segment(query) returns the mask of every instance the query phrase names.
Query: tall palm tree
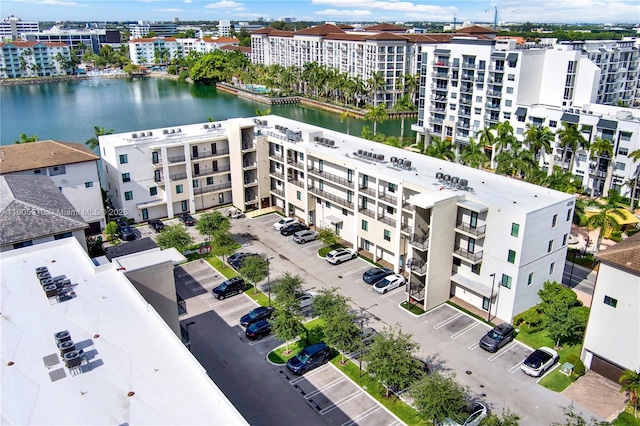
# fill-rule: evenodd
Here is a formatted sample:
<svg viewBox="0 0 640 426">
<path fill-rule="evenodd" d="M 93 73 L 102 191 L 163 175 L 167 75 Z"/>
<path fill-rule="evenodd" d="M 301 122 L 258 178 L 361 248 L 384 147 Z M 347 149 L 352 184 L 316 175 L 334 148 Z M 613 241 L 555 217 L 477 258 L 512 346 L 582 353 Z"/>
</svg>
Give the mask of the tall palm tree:
<svg viewBox="0 0 640 426">
<path fill-rule="evenodd" d="M 640 175 L 640 171 L 636 166 L 634 182 L 631 191 L 631 197 L 630 210 L 634 212 L 634 206 L 636 197 L 636 193 L 638 185 L 638 179 Z M 628 157 L 633 161 L 633 165 L 640 160 L 640 149 L 628 153 Z"/>
<path fill-rule="evenodd" d="M 469 145 L 464 148 L 463 149 L 460 155 L 460 159 L 461 163 L 470 167 L 477 168 L 479 169 L 490 160 L 487 155 L 484 151 L 483 146 L 472 137 L 469 137 Z"/>
<path fill-rule="evenodd" d="M 498 164 L 495 172 L 501 174 L 506 174 L 513 177 L 527 177 L 536 166 L 533 153 L 516 140 L 515 142 L 510 144 L 508 149 L 503 149 L 495 158 Z"/>
<path fill-rule="evenodd" d="M 598 179 L 597 173 L 599 169 L 600 161 L 602 157 L 608 157 L 606 172 L 605 183 L 603 190 L 603 195 L 608 196 L 608 189 L 606 186 L 609 181 L 611 166 L 613 155 L 613 147 L 608 140 L 597 137 L 593 144 L 591 146 L 590 155 L 590 159 L 596 159 L 596 163 L 594 171 L 594 176 L 593 183 L 591 186 L 591 193 L 590 195 L 593 199 L 595 190 L 596 183 Z"/>
<path fill-rule="evenodd" d="M 478 138 L 479 142 L 484 148 L 486 150 L 491 147 L 491 167 L 494 167 L 493 164 L 495 153 L 493 147 L 495 140 L 494 128 L 491 126 L 486 126 L 480 130 L 476 134 L 476 138 Z"/>
<path fill-rule="evenodd" d="M 425 154 L 432 157 L 450 161 L 455 161 L 456 155 L 453 149 L 453 146 L 451 141 L 447 139 L 443 140 L 437 137 L 433 137 L 428 145 L 425 150 Z"/>
<path fill-rule="evenodd" d="M 94 130 L 95 136 L 87 140 L 85 143 L 92 150 L 98 146 L 99 146 L 99 137 L 105 135 L 113 134 L 115 130 L 111 129 L 107 129 L 104 127 L 94 126 Z"/>
<path fill-rule="evenodd" d="M 20 138 L 13 143 L 18 144 L 30 143 L 38 141 L 38 136 L 36 135 L 28 136 L 28 135 L 24 133 L 20 133 L 19 137 Z"/>
<path fill-rule="evenodd" d="M 577 192 L 581 185 L 576 179 L 574 175 L 564 170 L 558 166 L 554 166 L 552 173 L 548 177 L 546 186 L 552 189 L 563 192 L 572 194 Z M 576 206 L 578 204 L 576 201 Z"/>
<path fill-rule="evenodd" d="M 366 107 L 367 111 L 364 115 L 364 119 L 368 121 L 373 121 L 374 125 L 373 126 L 373 136 L 377 135 L 377 123 L 385 121 L 388 117 L 388 113 L 387 113 L 385 104 L 381 103 L 374 107 L 373 105 L 367 105 Z"/>
<path fill-rule="evenodd" d="M 402 146 L 404 136 L 405 120 L 405 115 L 402 113 L 406 112 L 415 111 L 416 107 L 411 101 L 409 95 L 407 94 L 398 99 L 393 108 L 394 112 L 401 114 L 401 128 L 400 133 L 399 142 Z"/>
<path fill-rule="evenodd" d="M 525 133 L 524 134 L 524 143 L 528 146 L 530 150 L 533 150 L 535 159 L 538 160 L 540 156 L 540 151 L 544 151 L 547 155 L 552 152 L 552 143 L 554 142 L 555 136 L 553 132 L 548 127 L 529 124 L 527 124 Z M 553 166 L 552 162 L 550 162 L 550 168 L 554 167 Z"/>
<path fill-rule="evenodd" d="M 377 92 L 382 91 L 386 88 L 386 80 L 384 76 L 383 71 L 373 71 L 370 76 L 366 83 L 370 100 L 374 105 L 377 101 Z"/>
<path fill-rule="evenodd" d="M 599 209 L 598 213 L 591 216 L 587 220 L 587 225 L 590 229 L 595 228 L 599 229 L 595 253 L 597 253 L 600 247 L 601 241 L 603 236 L 603 232 L 606 228 L 610 228 L 614 230 L 620 230 L 620 225 L 617 218 L 621 219 L 625 218 L 621 204 L 623 198 L 614 190 L 610 191 L 605 203 L 601 204 L 594 200 L 591 204 L 598 207 Z"/>
<path fill-rule="evenodd" d="M 345 121 L 346 119 L 347 123 L 347 127 L 346 131 L 348 136 L 350 133 L 350 119 L 352 118 L 356 118 L 355 114 L 350 110 L 344 110 L 340 115 L 340 121 L 341 123 Z"/>
<path fill-rule="evenodd" d="M 625 370 L 618 380 L 621 385 L 620 392 L 627 394 L 627 395 L 634 406 L 634 415 L 637 419 L 638 415 L 638 403 L 640 392 L 640 373 L 632 370 Z"/>
<path fill-rule="evenodd" d="M 557 134 L 559 139 L 560 147 L 563 149 L 562 154 L 563 168 L 565 163 L 567 149 L 571 149 L 572 153 L 568 171 L 573 173 L 573 167 L 575 159 L 575 153 L 581 145 L 588 149 L 588 142 L 584 137 L 581 130 L 577 124 L 563 122 L 563 128 L 559 130 Z"/>
<path fill-rule="evenodd" d="M 514 134 L 514 130 L 509 121 L 505 121 L 497 124 L 495 128 L 496 130 L 496 135 L 494 141 L 495 149 L 498 153 L 509 148 L 513 144 L 519 144 Z"/>
</svg>

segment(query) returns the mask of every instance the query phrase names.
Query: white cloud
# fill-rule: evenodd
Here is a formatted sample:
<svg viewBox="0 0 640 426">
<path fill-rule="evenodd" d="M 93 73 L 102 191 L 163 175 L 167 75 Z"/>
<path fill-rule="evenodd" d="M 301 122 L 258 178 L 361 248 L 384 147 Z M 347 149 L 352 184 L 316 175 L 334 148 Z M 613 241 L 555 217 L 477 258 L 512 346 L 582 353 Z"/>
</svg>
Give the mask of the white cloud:
<svg viewBox="0 0 640 426">
<path fill-rule="evenodd" d="M 183 9 L 173 8 L 165 8 L 163 9 L 153 9 L 154 12 L 162 12 L 175 13 L 179 13 L 184 11 Z"/>
<path fill-rule="evenodd" d="M 343 18 L 346 16 L 351 17 L 367 17 L 372 15 L 372 12 L 367 10 L 347 10 L 329 9 L 318 11 L 314 12 L 315 15 L 324 16 L 333 16 Z"/>
<path fill-rule="evenodd" d="M 443 16 L 452 17 L 458 13 L 458 8 L 451 6 L 446 7 L 423 4 L 415 4 L 411 2 L 403 1 L 380 1 L 358 0 L 312 0 L 312 4 L 317 5 L 325 5 L 337 7 L 345 7 L 358 8 L 354 10 L 377 10 L 400 13 L 407 13 L 407 18 L 413 20 L 420 16 Z M 348 16 L 347 14 L 342 16 Z"/>
<path fill-rule="evenodd" d="M 192 0 L 184 0 L 184 3 L 188 4 L 192 3 Z"/>
<path fill-rule="evenodd" d="M 61 1 L 57 0 L 44 0 L 39 2 L 38 3 L 38 4 L 45 5 L 62 6 L 71 7 L 85 7 L 89 5 L 85 4 L 82 4 L 74 2 Z"/>
<path fill-rule="evenodd" d="M 211 3 L 206 5 L 205 8 L 212 9 L 224 9 L 241 10 L 245 10 L 244 5 L 241 3 L 229 0 L 222 0 L 216 3 Z"/>
</svg>

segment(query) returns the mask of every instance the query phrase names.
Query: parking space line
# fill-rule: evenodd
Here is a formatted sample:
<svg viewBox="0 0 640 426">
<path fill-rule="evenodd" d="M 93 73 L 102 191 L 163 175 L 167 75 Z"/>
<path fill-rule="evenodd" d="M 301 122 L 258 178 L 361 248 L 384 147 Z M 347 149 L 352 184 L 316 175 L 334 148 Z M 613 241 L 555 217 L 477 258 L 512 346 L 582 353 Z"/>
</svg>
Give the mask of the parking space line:
<svg viewBox="0 0 640 426">
<path fill-rule="evenodd" d="M 434 329 L 438 329 L 453 321 L 463 315 L 461 314 L 463 313 L 459 313 L 433 326 Z"/>
<path fill-rule="evenodd" d="M 367 266 L 366 266 L 362 268 L 358 268 L 350 272 L 341 275 L 346 276 L 350 276 L 356 273 L 359 273 L 368 269 L 370 268 Z"/>
<path fill-rule="evenodd" d="M 306 375 L 302 376 L 299 377 L 290 381 L 289 383 L 293 385 L 299 383 L 299 382 L 304 380 L 308 380 L 309 377 L 312 377 L 326 370 L 330 364 L 328 364 L 322 367 L 318 368 L 317 368 L 311 373 L 307 373 Z"/>
<path fill-rule="evenodd" d="M 242 310 L 250 306 L 255 305 L 254 303 L 250 302 L 249 302 L 236 307 L 225 311 L 218 312 L 217 311 L 218 315 L 223 316 L 227 314 L 232 313 L 237 311 Z"/>
<path fill-rule="evenodd" d="M 522 361 L 521 361 L 509 369 L 508 372 L 512 374 L 519 370 L 521 365 Z"/>
<path fill-rule="evenodd" d="M 501 351 L 498 352 L 488 358 L 489 361 L 493 361 L 499 357 L 503 354 L 507 352 L 511 349 L 516 346 L 515 342 L 512 342 Z"/>
<path fill-rule="evenodd" d="M 474 328 L 480 323 L 477 322 L 475 322 L 468 326 L 462 330 L 454 334 L 449 338 L 453 339 L 456 339 L 468 331 Z"/>
<path fill-rule="evenodd" d="M 263 338 L 252 341 L 249 344 L 251 347 L 261 343 L 269 340 L 275 338 L 275 335 L 272 334 L 268 336 Z"/>
<path fill-rule="evenodd" d="M 474 343 L 468 347 L 468 349 L 473 350 L 474 350 L 479 347 L 479 342 L 476 342 Z"/>
<path fill-rule="evenodd" d="M 344 376 L 338 378 L 333 381 L 328 383 L 305 395 L 305 399 L 308 399 L 316 395 L 321 393 L 330 388 L 345 381 L 345 380 Z"/>
<path fill-rule="evenodd" d="M 203 300 L 213 299 L 213 295 L 209 293 L 205 293 L 205 294 L 198 296 L 199 299 L 205 301 Z M 194 291 L 198 290 L 196 289 L 192 290 Z"/>
<path fill-rule="evenodd" d="M 346 403 L 362 394 L 362 391 L 359 389 L 353 393 L 345 397 L 333 404 L 332 404 L 325 408 L 320 411 L 320 415 L 325 415 L 330 412 L 337 408 L 341 405 L 345 403 Z"/>
<path fill-rule="evenodd" d="M 398 292 L 397 291 L 393 291 L 402 288 L 402 286 L 400 287 L 396 287 L 398 288 L 389 291 L 381 296 L 381 298 L 385 299 L 388 297 L 398 294 Z"/>
<path fill-rule="evenodd" d="M 303 247 L 299 250 L 303 250 L 320 246 L 324 244 L 325 243 L 319 242 L 314 242 L 312 243 L 308 243 L 304 244 L 304 247 Z"/>
<path fill-rule="evenodd" d="M 374 405 L 376 406 L 371 407 L 358 415 L 359 416 L 352 417 L 349 421 L 342 424 L 341 426 L 350 426 L 355 425 L 360 421 L 379 410 L 380 406 L 378 405 Z"/>
</svg>

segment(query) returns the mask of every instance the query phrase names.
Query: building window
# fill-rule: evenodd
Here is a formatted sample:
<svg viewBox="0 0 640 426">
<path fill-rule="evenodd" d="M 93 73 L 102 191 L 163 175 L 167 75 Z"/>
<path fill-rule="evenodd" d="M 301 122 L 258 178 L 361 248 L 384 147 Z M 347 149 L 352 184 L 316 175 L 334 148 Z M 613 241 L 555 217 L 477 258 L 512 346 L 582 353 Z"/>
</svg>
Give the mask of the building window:
<svg viewBox="0 0 640 426">
<path fill-rule="evenodd" d="M 301 191 L 297 191 L 297 192 L 296 196 L 297 200 L 301 200 Z"/>
<path fill-rule="evenodd" d="M 157 187 L 150 187 L 149 190 L 150 196 L 154 196 L 157 195 Z"/>
<path fill-rule="evenodd" d="M 33 241 L 29 240 L 30 241 L 26 241 L 18 243 L 13 244 L 13 248 L 16 249 L 17 249 L 34 245 L 33 244 Z"/>
<path fill-rule="evenodd" d="M 128 200 L 133 200 L 133 195 L 132 191 L 126 191 L 125 193 L 124 191 L 125 200 L 130 201 Z"/>
<path fill-rule="evenodd" d="M 391 239 L 391 232 L 388 230 L 384 230 L 384 238 L 386 241 L 390 241 Z"/>
<path fill-rule="evenodd" d="M 214 184 L 214 180 L 213 177 L 207 177 L 206 184 L 208 185 L 212 185 Z"/>
<path fill-rule="evenodd" d="M 128 155 L 126 154 L 120 154 L 119 157 L 119 163 L 122 164 L 127 164 L 128 162 Z"/>
<path fill-rule="evenodd" d="M 476 102 L 481 102 L 483 101 L 483 97 L 481 96 L 476 96 Z"/>
<path fill-rule="evenodd" d="M 348 210 L 345 208 L 342 209 L 342 214 L 345 216 L 349 215 L 348 214 Z"/>
<path fill-rule="evenodd" d="M 196 188 L 199 186 L 199 181 L 197 179 L 193 179 L 192 182 L 193 187 Z"/>
<path fill-rule="evenodd" d="M 510 250 L 508 252 L 508 262 L 514 264 L 515 262 L 516 251 Z"/>
<path fill-rule="evenodd" d="M 370 251 L 370 242 L 367 240 L 363 240 L 364 245 L 364 249 L 368 251 Z"/>
<path fill-rule="evenodd" d="M 512 277 L 509 276 L 505 274 L 502 274 L 501 285 L 507 288 L 511 289 L 512 283 Z"/>
<path fill-rule="evenodd" d="M 518 135 L 522 135 L 524 133 L 524 129 L 522 128 L 516 128 L 516 134 Z M 517 120 L 520 121 L 522 120 Z"/>
<path fill-rule="evenodd" d="M 552 227 L 556 227 L 557 223 L 557 219 L 558 215 L 556 213 L 554 216 L 553 214 L 552 223 Z"/>
<path fill-rule="evenodd" d="M 184 200 L 182 201 L 181 202 L 181 208 L 183 212 L 188 210 L 187 202 L 188 201 Z"/>
<path fill-rule="evenodd" d="M 548 244 L 548 253 L 550 253 L 553 249 L 553 240 L 550 240 Z"/>
<path fill-rule="evenodd" d="M 396 191 L 397 187 L 397 185 L 392 183 L 388 183 L 388 190 L 390 193 L 394 193 Z"/>
<path fill-rule="evenodd" d="M 534 274 L 532 271 L 530 274 L 529 272 L 527 283 L 528 286 L 532 284 L 533 282 Z"/>
<path fill-rule="evenodd" d="M 512 100 L 505 100 L 505 106 L 507 107 L 511 107 L 512 105 Z"/>
<path fill-rule="evenodd" d="M 550 264 L 549 271 L 549 275 L 553 274 L 555 270 L 555 262 L 553 262 Z"/>
<path fill-rule="evenodd" d="M 570 221 L 572 216 L 572 209 L 569 209 L 567 212 L 567 214 L 566 221 Z"/>
<path fill-rule="evenodd" d="M 549 127 L 552 128 L 556 128 L 557 126 L 557 121 L 555 120 L 550 120 L 549 123 Z"/>
<path fill-rule="evenodd" d="M 477 263 L 479 264 L 473 264 L 471 267 L 472 274 L 473 273 L 477 275 L 480 275 L 481 269 L 481 263 Z M 458 260 L 460 260 L 459 258 Z"/>
<path fill-rule="evenodd" d="M 507 77 L 508 81 L 515 81 L 515 74 L 508 74 Z"/>
<path fill-rule="evenodd" d="M 85 188 L 89 188 L 93 187 L 93 182 L 91 181 L 87 182 L 85 182 Z"/>
<path fill-rule="evenodd" d="M 604 303 L 614 308 L 618 307 L 617 306 L 617 299 L 615 299 L 611 297 L 605 295 L 604 299 Z"/>
<path fill-rule="evenodd" d="M 325 201 L 325 207 L 328 209 L 332 208 L 331 207 L 331 203 L 329 201 Z"/>
<path fill-rule="evenodd" d="M 72 237 L 72 233 L 71 232 L 67 232 L 65 233 L 54 235 L 54 240 L 58 240 L 66 238 L 68 238 Z"/>
<path fill-rule="evenodd" d="M 130 173 L 123 173 L 122 176 L 122 181 L 123 183 L 128 182 L 130 182 Z"/>
<path fill-rule="evenodd" d="M 512 87 L 507 87 L 506 89 L 506 93 L 509 94 L 513 94 L 514 90 L 514 88 Z"/>
<path fill-rule="evenodd" d="M 362 220 L 361 227 L 362 230 L 367 231 L 368 231 L 368 221 L 364 220 Z"/>
<path fill-rule="evenodd" d="M 220 193 L 219 196 L 219 204 L 223 204 L 224 202 L 224 193 Z"/>
<path fill-rule="evenodd" d="M 626 164 L 621 162 L 616 162 L 615 165 L 615 169 L 619 171 L 624 171 L 626 167 Z"/>
<path fill-rule="evenodd" d="M 628 150 L 629 149 L 620 147 L 618 150 L 618 155 L 627 156 L 628 154 Z"/>
<path fill-rule="evenodd" d="M 511 231 L 511 235 L 515 237 L 518 237 L 519 233 L 519 224 L 515 223 L 512 223 Z"/>
<path fill-rule="evenodd" d="M 563 238 L 563 242 L 562 245 L 565 246 L 567 244 L 568 234 L 564 234 Z"/>
<path fill-rule="evenodd" d="M 177 186 L 176 184 L 176 193 L 179 194 L 183 193 L 183 186 L 182 184 L 178 184 Z"/>
</svg>

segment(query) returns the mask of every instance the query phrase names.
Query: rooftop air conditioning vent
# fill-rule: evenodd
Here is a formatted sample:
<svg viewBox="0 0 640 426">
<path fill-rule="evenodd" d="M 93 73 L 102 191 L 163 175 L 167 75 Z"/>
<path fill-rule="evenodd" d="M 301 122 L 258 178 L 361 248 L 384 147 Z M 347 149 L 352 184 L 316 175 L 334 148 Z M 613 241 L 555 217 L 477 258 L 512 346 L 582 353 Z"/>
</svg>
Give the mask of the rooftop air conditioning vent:
<svg viewBox="0 0 640 426">
<path fill-rule="evenodd" d="M 43 287 L 46 297 L 51 298 L 51 297 L 55 297 L 57 294 L 58 287 L 54 284 L 50 284 Z"/>
<path fill-rule="evenodd" d="M 37 274 L 41 273 L 48 272 L 48 267 L 44 266 L 43 266 L 35 269 L 36 273 Z"/>
<path fill-rule="evenodd" d="M 69 341 L 62 342 L 57 345 L 61 355 L 63 355 L 67 353 L 75 350 L 75 345 L 73 341 L 69 340 Z"/>
<path fill-rule="evenodd" d="M 209 124 L 204 124 L 203 127 L 205 129 L 209 129 L 210 125 L 209 127 Z"/>
<path fill-rule="evenodd" d="M 67 341 L 71 340 L 70 334 L 68 330 L 64 330 L 54 334 L 55 339 L 57 344 Z"/>
<path fill-rule="evenodd" d="M 63 356 L 65 364 L 68 368 L 74 368 L 80 366 L 82 362 L 82 359 L 80 355 L 79 351 L 74 350 L 66 353 Z"/>
<path fill-rule="evenodd" d="M 404 163 L 404 167 L 408 170 L 410 170 L 412 164 L 410 160 L 405 160 Z"/>
<path fill-rule="evenodd" d="M 161 132 L 166 135 L 167 133 L 168 135 L 168 130 L 166 129 L 165 129 Z"/>
<path fill-rule="evenodd" d="M 437 172 L 435 176 L 437 180 L 442 180 L 444 176 L 445 175 L 441 172 Z"/>
<path fill-rule="evenodd" d="M 133 136 L 131 137 L 135 139 L 138 138 L 138 134 L 136 133 L 134 133 L 130 136 Z"/>
<path fill-rule="evenodd" d="M 50 279 L 51 278 L 51 274 L 48 272 L 42 272 L 44 273 L 39 273 L 37 276 L 40 281 L 41 282 L 46 279 Z"/>
</svg>

